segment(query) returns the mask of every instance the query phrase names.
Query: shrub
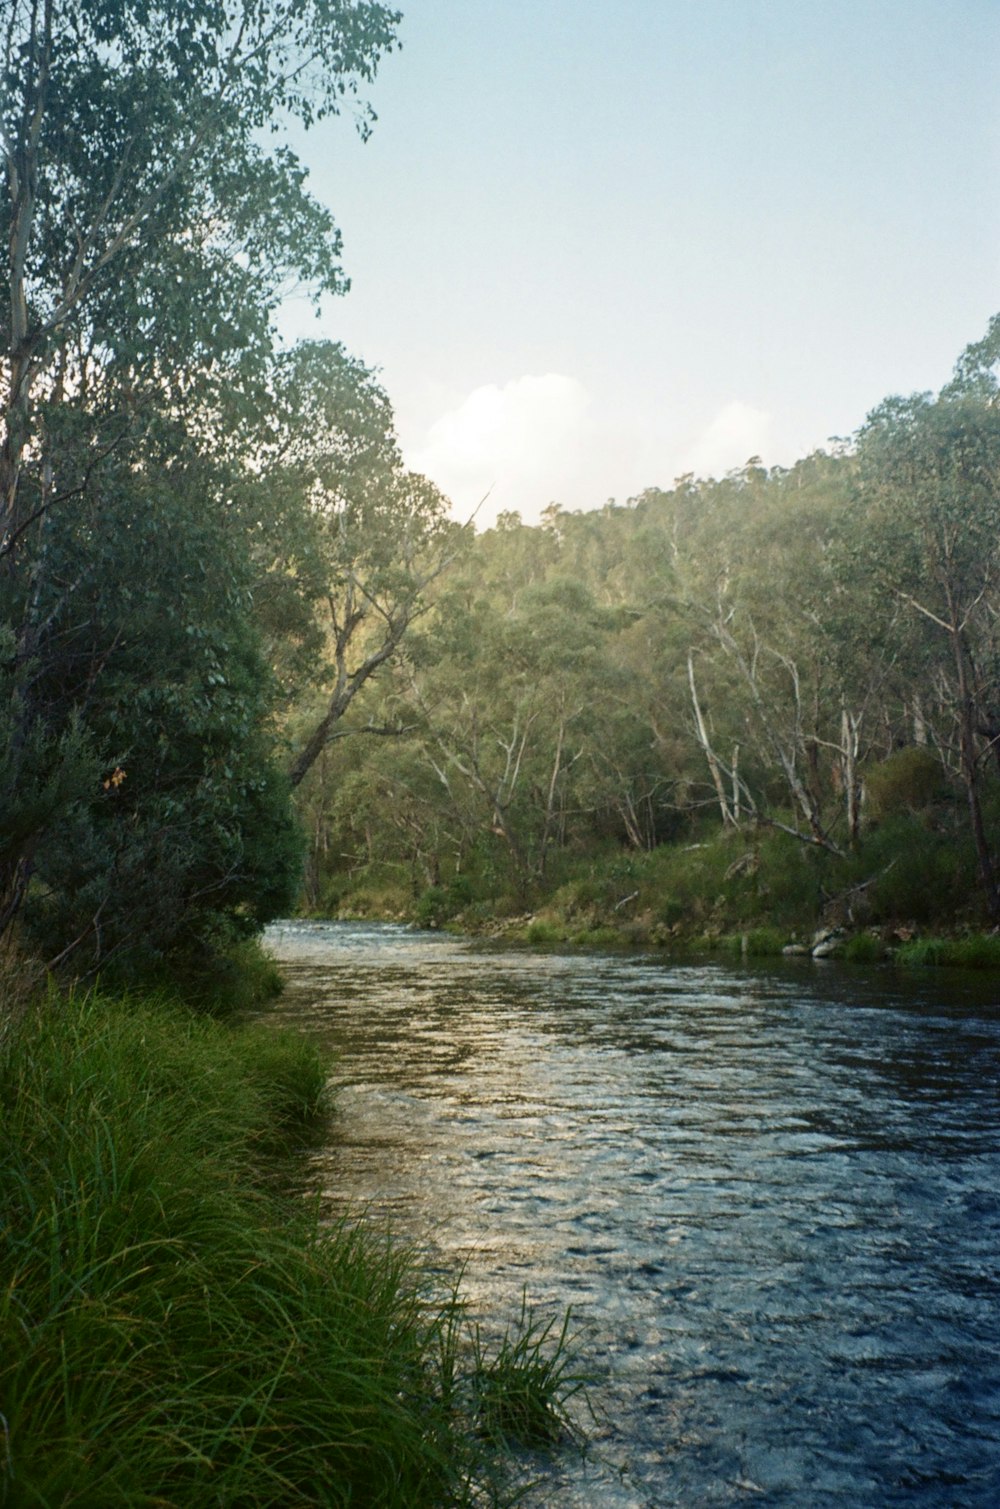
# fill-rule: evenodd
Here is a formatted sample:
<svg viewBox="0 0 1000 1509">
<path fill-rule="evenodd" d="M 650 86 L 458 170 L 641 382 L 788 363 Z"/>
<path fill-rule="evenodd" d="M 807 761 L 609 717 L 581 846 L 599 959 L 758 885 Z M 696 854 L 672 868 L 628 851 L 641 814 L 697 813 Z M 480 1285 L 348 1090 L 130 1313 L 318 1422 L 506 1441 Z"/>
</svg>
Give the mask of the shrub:
<svg viewBox="0 0 1000 1509">
<path fill-rule="evenodd" d="M 844 942 L 842 957 L 847 961 L 857 963 L 870 963 L 875 962 L 883 958 L 885 954 L 885 949 L 880 939 L 871 933 L 859 933 L 851 936 Z"/>
<path fill-rule="evenodd" d="M 529 923 L 525 932 L 525 938 L 528 943 L 535 944 L 544 944 L 560 942 L 565 938 L 565 931 L 557 922 L 535 917 Z"/>
<path fill-rule="evenodd" d="M 460 875 L 453 878 L 448 884 L 429 887 L 423 891 L 418 900 L 414 912 L 414 920 L 422 927 L 438 927 L 452 918 L 473 900 L 473 887 L 466 876 Z"/>
<path fill-rule="evenodd" d="M 873 923 L 906 921 L 927 922 L 954 918 L 977 900 L 974 861 L 967 838 L 931 828 L 912 816 L 898 815 L 887 819 L 866 837 L 858 861 L 859 871 L 874 879 L 865 896 Z"/>
<path fill-rule="evenodd" d="M 788 937 L 784 932 L 772 927 L 759 927 L 749 930 L 744 936 L 746 945 L 745 950 L 748 957 L 768 957 L 780 955 Z"/>
<path fill-rule="evenodd" d="M 897 752 L 878 764 L 867 767 L 863 775 L 869 815 L 878 820 L 904 813 L 915 813 L 921 811 L 946 794 L 946 786 L 940 760 L 927 746 L 910 746 Z"/>
</svg>

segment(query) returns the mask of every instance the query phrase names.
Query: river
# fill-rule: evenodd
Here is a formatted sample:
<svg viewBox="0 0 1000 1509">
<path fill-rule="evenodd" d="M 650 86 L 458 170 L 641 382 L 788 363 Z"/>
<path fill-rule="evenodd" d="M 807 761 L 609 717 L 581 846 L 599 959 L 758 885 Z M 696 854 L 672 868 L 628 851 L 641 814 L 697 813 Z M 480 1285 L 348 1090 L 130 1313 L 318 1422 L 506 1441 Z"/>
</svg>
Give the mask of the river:
<svg viewBox="0 0 1000 1509">
<path fill-rule="evenodd" d="M 516 1313 L 523 1287 L 546 1315 L 571 1304 L 589 1365 L 601 1373 L 588 1452 L 561 1454 L 528 1502 L 540 1509 L 695 1509 L 715 1505 L 936 1509 L 991 1509 L 1000 1504 L 1000 1016 L 997 979 L 930 971 L 912 980 L 889 969 L 855 970 L 807 960 L 773 965 L 673 964 L 655 956 L 515 951 L 384 924 L 291 923 L 271 928 L 267 940 L 290 982 L 274 1013 L 336 1051 L 337 1111 L 329 1145 L 312 1155 L 304 1178 L 335 1209 L 361 1210 L 416 1243 L 448 1273 L 465 1264 L 464 1291 L 477 1311 Z"/>
</svg>

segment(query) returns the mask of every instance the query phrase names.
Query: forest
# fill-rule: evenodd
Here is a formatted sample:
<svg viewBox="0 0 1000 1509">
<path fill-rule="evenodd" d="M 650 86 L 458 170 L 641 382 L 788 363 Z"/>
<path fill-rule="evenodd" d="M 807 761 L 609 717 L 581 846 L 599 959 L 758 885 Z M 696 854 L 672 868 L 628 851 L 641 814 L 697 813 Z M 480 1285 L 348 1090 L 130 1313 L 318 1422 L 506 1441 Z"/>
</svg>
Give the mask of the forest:
<svg viewBox="0 0 1000 1509">
<path fill-rule="evenodd" d="M 321 913 L 402 916 L 478 929 L 511 923 L 531 937 L 686 945 L 750 937 L 761 952 L 837 931 L 859 959 L 927 931 L 959 932 L 1000 922 L 996 845 L 1000 748 L 997 618 L 1000 607 L 1000 416 L 996 378 L 1000 320 L 964 352 L 943 392 L 885 399 L 853 438 L 782 469 L 752 459 L 719 480 L 687 476 L 620 504 L 572 514 L 553 504 L 537 527 L 509 512 L 491 530 L 462 540 L 454 558 L 426 584 L 404 643 L 331 734 L 298 794 L 309 840 L 305 904 Z M 291 717 L 308 727 L 319 715 L 307 691 Z"/>
<path fill-rule="evenodd" d="M 586 513 L 551 506 L 537 527 L 508 512 L 490 531 L 455 523 L 438 488 L 404 466 L 389 400 L 372 368 L 334 342 L 279 343 L 274 313 L 292 285 L 320 295 L 345 289 L 339 233 L 289 145 L 264 130 L 352 111 L 363 133 L 370 124 L 358 91 L 393 42 L 396 17 L 384 7 L 237 6 L 228 31 L 211 6 L 174 0 L 158 9 L 17 3 L 5 39 L 8 289 L 3 310 L 0 461 L 0 931 L 71 979 L 205 974 L 234 945 L 295 906 L 466 923 L 551 911 L 550 925 L 576 935 L 611 926 L 652 942 L 775 928 L 791 938 L 822 924 L 951 930 L 1000 922 L 995 846 L 1000 725 L 997 673 L 1000 320 L 964 352 L 941 394 L 886 398 L 854 437 L 780 470 L 755 459 L 719 480 L 689 476 Z"/>
<path fill-rule="evenodd" d="M 375 1503 L 503 1503 L 495 1458 L 512 1432 L 531 1448 L 563 1440 L 576 1376 L 527 1307 L 494 1356 L 466 1337 L 456 1292 L 362 1227 L 330 1229 L 279 1190 L 281 1162 L 327 1115 L 327 1064 L 297 1034 L 234 1024 L 232 1010 L 281 985 L 256 943 L 268 921 L 297 911 L 509 932 L 512 938 L 770 951 L 833 935 L 856 960 L 949 934 L 995 964 L 1000 908 L 1000 315 L 962 355 L 941 393 L 886 398 L 853 437 L 780 470 L 755 458 L 721 478 L 686 477 L 588 512 L 551 506 L 537 527 L 509 511 L 488 531 L 456 522 L 440 489 L 405 465 L 390 402 L 372 366 L 334 341 L 281 342 L 276 314 L 293 289 L 318 301 L 348 288 L 332 212 L 310 194 L 294 134 L 342 114 L 370 131 L 365 89 L 396 40 L 399 14 L 374 0 L 7 0 L 0 65 L 4 297 L 0 305 L 0 1440 L 0 1503 Z"/>
</svg>

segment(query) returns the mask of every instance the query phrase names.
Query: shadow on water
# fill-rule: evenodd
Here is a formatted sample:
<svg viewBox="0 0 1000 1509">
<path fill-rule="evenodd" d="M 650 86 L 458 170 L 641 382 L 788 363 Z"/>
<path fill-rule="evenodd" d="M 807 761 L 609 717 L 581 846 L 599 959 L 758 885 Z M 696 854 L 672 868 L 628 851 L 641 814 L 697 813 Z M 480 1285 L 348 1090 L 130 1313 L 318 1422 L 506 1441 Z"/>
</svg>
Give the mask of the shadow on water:
<svg viewBox="0 0 1000 1509">
<path fill-rule="evenodd" d="M 383 925 L 290 923 L 269 938 L 291 982 L 277 1010 L 337 1053 L 338 1112 L 330 1145 L 312 1157 L 304 1178 L 335 1209 L 361 1209 L 418 1243 L 449 1274 L 464 1264 L 469 1301 L 486 1316 L 515 1312 L 522 1288 L 554 1311 L 572 1303 L 603 1381 L 597 1394 L 602 1416 L 588 1459 L 557 1463 L 532 1503 L 550 1509 L 566 1506 L 839 1505 L 991 1508 L 1000 1503 L 1000 1116 L 997 1103 L 1000 1031 L 994 981 L 934 975 L 911 982 L 888 970 L 667 964 L 653 957 L 511 952 Z"/>
</svg>

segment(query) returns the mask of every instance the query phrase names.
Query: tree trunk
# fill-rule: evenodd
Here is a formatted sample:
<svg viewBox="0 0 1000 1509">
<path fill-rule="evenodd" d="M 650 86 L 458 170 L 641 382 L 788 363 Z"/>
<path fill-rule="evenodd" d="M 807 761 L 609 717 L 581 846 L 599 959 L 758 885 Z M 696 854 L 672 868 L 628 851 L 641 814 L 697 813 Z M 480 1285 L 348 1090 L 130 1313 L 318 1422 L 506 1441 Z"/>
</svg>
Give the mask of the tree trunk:
<svg viewBox="0 0 1000 1509">
<path fill-rule="evenodd" d="M 1000 900 L 993 861 L 985 828 L 979 789 L 979 765 L 976 748 L 975 733 L 976 723 L 974 701 L 969 682 L 967 654 L 961 628 L 953 612 L 950 633 L 956 666 L 959 712 L 960 761 L 981 882 L 983 887 L 989 918 L 994 925 L 1000 923 Z"/>
</svg>

